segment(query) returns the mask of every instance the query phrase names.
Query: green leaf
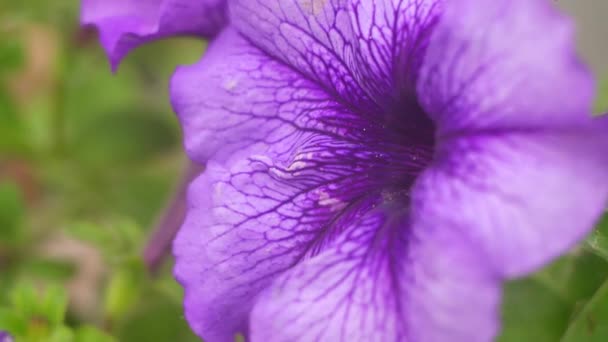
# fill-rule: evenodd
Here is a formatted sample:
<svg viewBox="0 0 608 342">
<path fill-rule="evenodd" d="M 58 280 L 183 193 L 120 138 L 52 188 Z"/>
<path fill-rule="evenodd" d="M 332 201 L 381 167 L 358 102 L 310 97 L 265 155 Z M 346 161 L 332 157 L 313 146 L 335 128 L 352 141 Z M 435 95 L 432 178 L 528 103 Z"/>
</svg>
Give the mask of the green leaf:
<svg viewBox="0 0 608 342">
<path fill-rule="evenodd" d="M 45 337 L 44 341 L 53 342 L 72 342 L 74 339 L 74 335 L 73 331 L 69 328 L 65 326 L 61 325 L 56 327 L 51 331 L 50 336 L 46 337 Z"/>
<path fill-rule="evenodd" d="M 20 315 L 29 319 L 42 319 L 53 325 L 60 325 L 64 320 L 68 302 L 66 291 L 63 287 L 56 285 L 49 285 L 41 294 L 36 290 L 32 284 L 27 282 L 16 285 L 11 294 L 11 298 L 12 306 L 16 314 Z"/>
<path fill-rule="evenodd" d="M 111 113 L 95 118 L 81 127 L 77 133 L 74 147 L 77 158 L 89 165 L 98 167 L 103 166 L 115 168 L 121 164 L 130 164 L 147 160 L 160 154 L 171 150 L 179 144 L 178 131 L 158 114 L 145 112 L 137 114 L 138 110 L 127 110 L 129 111 Z"/>
<path fill-rule="evenodd" d="M 558 341 L 566 329 L 572 316 L 576 314 L 608 277 L 608 265 L 602 258 L 579 248 L 529 277 L 511 282 L 506 284 L 502 307 L 503 317 L 503 330 L 499 342 L 521 342 Z"/>
<path fill-rule="evenodd" d="M 43 278 L 55 281 L 65 281 L 72 277 L 76 272 L 76 265 L 71 262 L 44 258 L 35 257 L 31 256 L 20 265 L 21 270 L 26 274 L 35 276 L 38 278 Z"/>
<path fill-rule="evenodd" d="M 112 231 L 101 225 L 90 222 L 75 222 L 77 223 L 70 224 L 66 226 L 66 233 L 75 238 L 92 244 L 102 249 L 107 249 L 114 244 L 115 239 L 113 235 Z"/>
<path fill-rule="evenodd" d="M 112 337 L 108 335 L 96 328 L 92 326 L 87 325 L 77 329 L 75 335 L 74 342 L 114 342 L 117 340 Z"/>
<path fill-rule="evenodd" d="M 590 236 L 586 239 L 585 243 L 585 247 L 592 252 L 608 261 L 608 215 L 604 215 Z"/>
<path fill-rule="evenodd" d="M 15 38 L 14 35 L 9 35 L 5 33 L 0 34 L 0 76 L 3 76 L 6 72 L 14 70 L 22 66 L 24 59 L 24 54 L 22 44 L 20 40 Z"/>
<path fill-rule="evenodd" d="M 602 342 L 608 340 L 608 314 L 608 281 L 606 281 L 589 301 L 575 317 L 560 341 L 565 342 L 578 342 L 582 341 L 589 342 Z"/>
<path fill-rule="evenodd" d="M 0 152 L 3 153 L 13 155 L 19 154 L 21 156 L 28 153 L 26 141 L 27 141 L 27 134 L 25 131 L 23 123 L 18 113 L 17 107 L 4 85 L 0 83 Z"/>
<path fill-rule="evenodd" d="M 143 233 L 138 225 L 131 220 L 126 219 L 122 219 L 103 225 L 87 222 L 80 222 L 69 225 L 65 228 L 67 233 L 76 238 L 93 244 L 100 249 L 106 258 L 113 264 L 120 264 L 125 260 L 139 254 L 140 249 L 144 239 Z"/>
<path fill-rule="evenodd" d="M 192 342 L 201 341 L 191 331 L 186 322 L 183 316 L 183 309 L 180 303 L 175 303 L 172 299 L 153 289 L 148 289 L 142 295 L 140 302 L 134 307 L 137 309 L 132 312 L 121 322 L 117 325 L 116 334 L 120 341 L 157 341 Z"/>
<path fill-rule="evenodd" d="M 60 325 L 64 320 L 67 309 L 68 302 L 66 290 L 64 288 L 57 285 L 51 285 L 45 290 L 40 303 L 40 313 L 51 323 L 55 325 Z"/>
<path fill-rule="evenodd" d="M 509 283 L 505 287 L 502 312 L 503 326 L 502 334 L 497 341 L 504 342 L 553 342 L 559 339 L 570 315 L 570 306 L 564 299 L 533 278 L 528 278 Z"/>
<path fill-rule="evenodd" d="M 27 283 L 22 283 L 15 286 L 10 295 L 11 303 L 14 310 L 19 314 L 25 317 L 29 317 L 34 315 L 38 313 L 38 302 L 39 298 L 35 288 L 34 288 L 33 284 L 25 282 Z"/>
<path fill-rule="evenodd" d="M 142 287 L 146 280 L 146 271 L 142 261 L 135 259 L 126 263 L 112 275 L 108 286 L 106 290 L 104 305 L 105 309 L 105 317 L 112 321 L 122 318 L 131 308 L 135 302 L 139 299 L 142 292 Z"/>
<path fill-rule="evenodd" d="M 25 211 L 25 206 L 19 189 L 17 185 L 13 183 L 0 183 L 0 247 L 3 245 L 8 246 L 12 246 L 20 242 L 22 236 L 21 227 Z"/>
<path fill-rule="evenodd" d="M 27 329 L 26 323 L 21 316 L 18 315 L 14 310 L 7 308 L 0 308 L 0 330 L 7 331 L 16 336 L 21 336 L 25 334 Z"/>
<path fill-rule="evenodd" d="M 595 105 L 594 112 L 597 114 L 603 114 L 607 112 L 608 112 L 608 78 L 603 78 L 598 88 L 599 88 L 598 94 Z"/>
</svg>

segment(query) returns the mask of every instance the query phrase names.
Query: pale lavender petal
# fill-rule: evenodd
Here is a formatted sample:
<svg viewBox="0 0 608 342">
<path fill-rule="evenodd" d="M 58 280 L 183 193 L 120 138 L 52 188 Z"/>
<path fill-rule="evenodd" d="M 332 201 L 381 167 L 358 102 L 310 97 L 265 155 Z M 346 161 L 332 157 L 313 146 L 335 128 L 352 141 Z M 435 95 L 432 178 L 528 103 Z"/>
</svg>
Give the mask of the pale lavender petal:
<svg viewBox="0 0 608 342">
<path fill-rule="evenodd" d="M 559 129 L 587 125 L 590 120 L 593 86 L 592 78 L 575 54 L 572 23 L 555 9 L 551 1 L 505 0 L 484 1 L 480 0 L 457 0 L 449 2 L 432 36 L 419 80 L 418 91 L 423 107 L 437 123 L 440 135 L 458 134 L 483 130 L 536 130 Z"/>
<path fill-rule="evenodd" d="M 98 28 L 101 42 L 109 57 L 112 68 L 116 69 L 123 58 L 134 48 L 147 42 L 172 36 L 190 36 L 208 38 L 215 36 L 227 21 L 227 7 L 226 0 L 82 0 L 81 20 L 84 25 L 93 25 Z"/>
<path fill-rule="evenodd" d="M 571 24 L 546 1 L 514 0 L 454 0 L 447 5 L 433 34 L 418 84 L 418 90 L 422 106 L 437 124 L 438 136 L 435 165 L 419 180 L 420 197 L 425 198 L 423 211 L 431 226 L 447 226 L 460 231 L 483 250 L 501 276 L 512 277 L 528 273 L 565 251 L 588 233 L 604 209 L 608 193 L 608 139 L 604 120 L 592 119 L 590 109 L 593 89 L 590 75 L 575 56 Z"/>
<path fill-rule="evenodd" d="M 502 133 L 480 134 L 443 141 L 432 168 L 423 174 L 419 181 L 416 195 L 425 200 L 418 209 L 421 217 L 429 221 L 428 225 L 449 227 L 466 236 L 485 253 L 486 257 L 503 276 L 510 277 L 519 276 L 532 271 L 567 250 L 588 233 L 604 210 L 608 196 L 608 138 L 606 121 L 591 129 L 552 133 Z"/>
<path fill-rule="evenodd" d="M 481 342 L 490 341 L 498 329 L 498 302 L 500 287 L 498 279 L 494 277 L 475 248 L 456 235 L 447 227 L 412 226 L 406 203 L 379 201 L 377 205 L 365 206 L 344 220 L 345 228 L 339 237 L 324 252 L 298 265 L 275 280 L 259 298 L 252 313 L 250 332 L 252 341 L 372 341 Z"/>
</svg>

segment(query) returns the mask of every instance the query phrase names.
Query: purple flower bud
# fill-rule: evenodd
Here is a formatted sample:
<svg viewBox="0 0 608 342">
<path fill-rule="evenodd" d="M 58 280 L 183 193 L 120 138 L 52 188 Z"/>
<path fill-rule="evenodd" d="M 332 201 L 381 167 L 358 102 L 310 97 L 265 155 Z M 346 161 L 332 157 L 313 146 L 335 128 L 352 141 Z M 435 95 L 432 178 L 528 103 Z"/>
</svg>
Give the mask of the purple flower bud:
<svg viewBox="0 0 608 342">
<path fill-rule="evenodd" d="M 7 332 L 3 331 L 0 331 L 0 342 L 14 342 L 14 340 L 12 336 Z"/>
</svg>

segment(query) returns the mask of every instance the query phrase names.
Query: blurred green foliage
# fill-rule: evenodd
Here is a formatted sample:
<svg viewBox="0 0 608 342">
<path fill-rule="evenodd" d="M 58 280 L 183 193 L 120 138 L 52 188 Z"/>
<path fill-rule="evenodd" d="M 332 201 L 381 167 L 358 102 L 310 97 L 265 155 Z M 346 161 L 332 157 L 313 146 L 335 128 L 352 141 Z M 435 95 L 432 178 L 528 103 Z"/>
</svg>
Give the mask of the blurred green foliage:
<svg viewBox="0 0 608 342">
<path fill-rule="evenodd" d="M 203 44 L 196 41 L 166 41 L 142 48 L 129 57 L 117 75 L 112 75 L 104 55 L 91 32 L 82 30 L 77 26 L 78 0 L 50 1 L 44 0 L 10 1 L 0 1 L 0 330 L 8 331 L 19 341 L 95 342 L 118 341 L 196 341 L 183 318 L 181 289 L 171 276 L 170 262 L 156 275 L 149 274 L 140 256 L 148 235 L 177 181 L 185 162 L 181 150 L 178 126 L 169 106 L 167 82 L 175 65 L 194 62 L 203 51 Z M 502 309 L 503 329 L 499 342 L 608 341 L 608 220 L 604 220 L 586 242 L 572 252 L 533 276 L 506 284 Z M 604 84 L 597 105 L 597 112 L 608 111 L 608 85 Z M 57 251 L 69 251 L 77 246 L 75 254 L 61 256 Z M 86 260 L 98 258 L 99 265 L 92 267 Z M 80 296 L 81 291 L 92 292 L 92 297 Z M 97 275 L 85 273 L 97 268 Z M 84 283 L 76 282 L 84 274 Z"/>
<path fill-rule="evenodd" d="M 8 331 L 19 341 L 95 342 L 122 341 L 197 341 L 182 316 L 181 289 L 171 276 L 171 263 L 167 262 L 157 274 L 151 275 L 145 268 L 141 256 L 144 245 L 186 165 L 181 146 L 179 127 L 168 103 L 168 79 L 176 65 L 195 62 L 202 54 L 204 43 L 192 40 L 164 41 L 141 49 L 131 55 L 114 76 L 93 32 L 78 27 L 79 0 L 59 1 L 34 0 L 22 1 L 0 1 L 0 331 Z"/>
<path fill-rule="evenodd" d="M 598 95 L 595 107 L 594 112 L 601 115 L 608 113 L 608 77 L 604 77 L 599 84 L 599 88 Z"/>
</svg>

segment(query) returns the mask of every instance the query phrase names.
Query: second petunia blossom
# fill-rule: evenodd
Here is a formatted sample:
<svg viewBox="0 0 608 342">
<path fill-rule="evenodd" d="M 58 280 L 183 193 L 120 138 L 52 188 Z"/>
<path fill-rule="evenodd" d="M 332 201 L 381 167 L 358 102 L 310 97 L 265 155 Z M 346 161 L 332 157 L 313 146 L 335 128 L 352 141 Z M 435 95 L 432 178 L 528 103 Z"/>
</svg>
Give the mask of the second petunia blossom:
<svg viewBox="0 0 608 342">
<path fill-rule="evenodd" d="M 171 18 L 170 24 L 157 23 L 144 30 L 129 29 L 127 35 L 146 40 L 185 32 L 180 27 L 211 27 L 214 40 L 198 65 L 179 68 L 171 82 L 171 98 L 184 130 L 187 155 L 208 167 L 190 187 L 188 216 L 174 244 L 175 275 L 186 290 L 185 314 L 193 330 L 207 341 L 232 341 L 237 332 L 254 341 L 353 341 L 468 342 L 493 340 L 500 328 L 499 306 L 502 281 L 527 274 L 564 252 L 588 233 L 604 210 L 608 194 L 608 121 L 590 116 L 594 88 L 590 74 L 574 53 L 572 25 L 545 0 L 277 0 L 181 1 L 155 1 L 154 18 Z M 117 35 L 104 22 L 115 22 L 111 16 L 93 22 L 99 26 L 111 55 L 116 42 L 126 42 L 123 30 Z M 210 22 L 205 11 L 182 11 L 207 4 L 230 19 Z M 183 17 L 157 13 L 186 13 Z M 128 15 L 124 23 L 138 23 Z"/>
</svg>

